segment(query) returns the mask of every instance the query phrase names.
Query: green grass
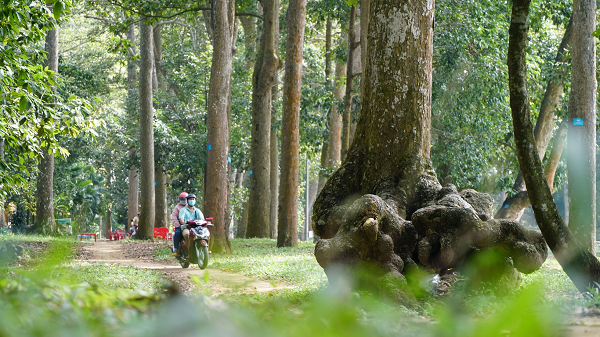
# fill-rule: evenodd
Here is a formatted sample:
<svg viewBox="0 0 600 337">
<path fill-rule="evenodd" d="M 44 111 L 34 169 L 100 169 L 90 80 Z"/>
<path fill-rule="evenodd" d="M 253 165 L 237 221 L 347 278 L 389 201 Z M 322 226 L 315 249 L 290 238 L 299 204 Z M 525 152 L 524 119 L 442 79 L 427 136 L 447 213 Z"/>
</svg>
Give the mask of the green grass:
<svg viewBox="0 0 600 337">
<path fill-rule="evenodd" d="M 297 247 L 276 248 L 276 240 L 268 239 L 236 239 L 232 241 L 233 251 L 232 255 L 216 254 L 211 255 L 210 267 L 241 274 L 263 280 L 274 282 L 280 282 L 298 287 L 301 290 L 315 290 L 326 284 L 327 279 L 323 270 L 316 261 L 313 254 L 315 244 L 311 242 L 300 242 Z"/>
</svg>

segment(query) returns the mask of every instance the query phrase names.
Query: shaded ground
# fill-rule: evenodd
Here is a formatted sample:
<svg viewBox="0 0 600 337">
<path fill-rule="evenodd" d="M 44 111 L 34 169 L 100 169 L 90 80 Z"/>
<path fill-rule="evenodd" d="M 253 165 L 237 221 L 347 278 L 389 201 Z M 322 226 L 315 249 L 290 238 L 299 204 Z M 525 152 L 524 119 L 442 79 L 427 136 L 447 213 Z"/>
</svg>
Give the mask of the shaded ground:
<svg viewBox="0 0 600 337">
<path fill-rule="evenodd" d="M 132 266 L 138 268 L 158 270 L 168 279 L 174 282 L 180 290 L 185 292 L 190 291 L 197 287 L 201 287 L 201 291 L 212 297 L 224 294 L 268 292 L 292 287 L 280 284 L 273 284 L 241 275 L 210 268 L 201 271 L 197 266 L 193 265 L 186 269 L 182 268 L 174 258 L 163 261 L 154 261 L 153 250 L 168 247 L 173 243 L 162 241 L 103 241 L 83 243 L 77 260 L 89 262 L 115 263 Z M 202 282 L 192 282 L 192 275 L 196 276 Z"/>
</svg>

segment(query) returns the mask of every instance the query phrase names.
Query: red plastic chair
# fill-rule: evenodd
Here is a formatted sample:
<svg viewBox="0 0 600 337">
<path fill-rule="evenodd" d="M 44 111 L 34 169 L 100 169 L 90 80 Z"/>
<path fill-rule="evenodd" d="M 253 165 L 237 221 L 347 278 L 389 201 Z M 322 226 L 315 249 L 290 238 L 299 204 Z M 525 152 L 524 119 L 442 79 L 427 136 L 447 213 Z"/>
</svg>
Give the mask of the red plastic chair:
<svg viewBox="0 0 600 337">
<path fill-rule="evenodd" d="M 154 228 L 154 238 L 156 238 L 160 236 L 161 238 L 162 239 L 167 240 L 168 228 L 164 227 Z"/>
<path fill-rule="evenodd" d="M 126 235 L 125 231 L 121 230 L 116 230 L 114 234 L 115 234 L 115 238 L 116 240 L 125 239 Z"/>
</svg>

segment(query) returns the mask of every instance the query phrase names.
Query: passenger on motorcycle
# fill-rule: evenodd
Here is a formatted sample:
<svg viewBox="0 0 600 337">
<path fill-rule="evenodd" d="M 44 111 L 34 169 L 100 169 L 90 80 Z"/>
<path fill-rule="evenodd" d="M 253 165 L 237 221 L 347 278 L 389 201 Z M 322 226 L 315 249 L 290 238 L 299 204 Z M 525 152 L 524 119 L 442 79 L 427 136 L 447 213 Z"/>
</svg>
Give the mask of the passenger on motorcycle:
<svg viewBox="0 0 600 337">
<path fill-rule="evenodd" d="M 179 243 L 182 237 L 181 230 L 181 225 L 179 221 L 179 216 L 180 212 L 187 204 L 187 200 L 188 192 L 182 192 L 179 196 L 179 202 L 174 208 L 171 215 L 172 224 L 174 229 L 174 236 L 173 241 L 174 245 L 172 249 L 173 256 L 177 256 L 177 251 Z"/>
<path fill-rule="evenodd" d="M 179 222 L 183 229 L 181 231 L 184 241 L 185 239 L 187 244 L 188 240 L 189 234 L 189 229 L 185 228 L 186 227 L 186 222 L 192 220 L 204 220 L 204 215 L 199 209 L 194 207 L 196 202 L 196 196 L 193 194 L 188 194 L 187 199 L 187 207 L 181 208 L 179 215 Z"/>
</svg>

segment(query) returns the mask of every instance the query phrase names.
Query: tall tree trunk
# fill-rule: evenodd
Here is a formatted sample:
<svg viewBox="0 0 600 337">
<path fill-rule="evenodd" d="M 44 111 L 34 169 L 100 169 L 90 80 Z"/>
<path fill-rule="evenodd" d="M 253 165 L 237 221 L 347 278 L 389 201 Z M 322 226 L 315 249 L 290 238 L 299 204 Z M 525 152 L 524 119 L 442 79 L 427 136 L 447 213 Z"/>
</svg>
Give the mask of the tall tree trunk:
<svg viewBox="0 0 600 337">
<path fill-rule="evenodd" d="M 231 244 L 229 239 L 228 184 L 229 126 L 229 103 L 231 94 L 232 48 L 233 34 L 235 27 L 234 4 L 233 0 L 213 0 L 214 19 L 213 46 L 213 52 L 209 92 L 208 97 L 207 126 L 208 131 L 207 140 L 209 147 L 207 159 L 206 172 L 204 207 L 204 214 L 214 217 L 215 228 L 212 232 L 211 250 L 216 253 L 231 253 Z"/>
<path fill-rule="evenodd" d="M 155 170 L 153 122 L 154 123 L 152 84 L 154 58 L 153 35 L 153 26 L 147 23 L 147 18 L 142 18 L 140 33 L 140 52 L 141 60 L 140 65 L 139 88 L 140 114 L 140 141 L 141 165 L 140 176 L 141 210 L 140 219 L 137 237 L 141 239 L 152 239 L 155 222 L 155 184 L 154 174 Z"/>
<path fill-rule="evenodd" d="M 256 43 L 255 41 L 257 33 L 256 18 L 251 17 L 247 16 L 240 16 L 239 19 L 242 25 L 244 32 L 244 43 L 246 51 L 245 55 L 246 59 L 246 69 L 254 68 L 255 63 L 256 59 Z M 264 33 L 266 27 L 263 27 L 263 35 Z"/>
<path fill-rule="evenodd" d="M 549 80 L 540 107 L 539 113 L 534 132 L 537 150 L 541 160 L 543 158 L 550 140 L 555 126 L 555 112 L 559 104 L 560 99 L 563 93 L 563 76 L 555 76 L 559 78 Z M 530 204 L 521 172 L 519 172 L 515 181 L 513 188 L 517 193 L 506 198 L 498 211 L 494 217 L 498 219 L 510 219 L 519 220 L 523 212 L 524 208 L 529 206 Z M 556 55 L 555 60 L 556 65 L 553 72 L 558 73 L 560 68 L 559 64 L 566 62 L 565 53 L 572 40 L 572 26 L 573 18 L 571 17 Z"/>
<path fill-rule="evenodd" d="M 332 175 L 319 195 L 313 208 L 313 230 L 321 239 L 316 243 L 315 256 L 331 281 L 345 269 L 352 273 L 364 265 L 374 264 L 376 268 L 368 268 L 368 278 L 354 272 L 360 284 L 377 287 L 387 295 L 401 301 L 409 300 L 410 296 L 400 287 L 407 282 L 404 276 L 405 267 L 416 268 L 415 257 L 423 264 L 439 272 L 460 268 L 465 262 L 466 257 L 491 248 L 506 254 L 506 271 L 532 272 L 541 266 L 547 255 L 546 246 L 540 234 L 528 230 L 513 221 L 491 220 L 493 201 L 490 196 L 471 190 L 459 192 L 451 185 L 442 187 L 437 180 L 430 161 L 431 100 L 434 3 L 428 0 L 408 2 L 401 6 L 394 0 L 373 0 L 371 6 L 363 98 L 368 104 L 362 104 L 354 141 L 341 167 Z"/>
<path fill-rule="evenodd" d="M 41 159 L 38 165 L 39 172 L 37 180 L 36 197 L 36 212 L 35 223 L 32 231 L 36 233 L 47 234 L 55 234 L 56 228 L 54 215 L 53 194 L 54 155 L 50 153 L 48 147 L 42 149 L 42 154 Z M 47 31 L 45 47 L 47 55 L 45 65 L 50 71 L 58 72 L 59 36 L 58 27 L 54 30 Z"/>
<path fill-rule="evenodd" d="M 537 150 L 531 121 L 527 88 L 526 49 L 527 43 L 528 19 L 530 0 L 513 0 L 509 38 L 508 61 L 510 100 L 517 154 L 536 220 L 545 239 L 558 261 L 578 289 L 582 292 L 587 292 L 589 288 L 594 287 L 594 282 L 600 282 L 600 263 L 593 254 L 579 243 L 566 226 L 556 206 L 544 175 L 539 155 Z"/>
<path fill-rule="evenodd" d="M 299 123 L 302 70 L 303 48 L 304 33 L 306 20 L 306 0 L 290 0 L 286 16 L 287 32 L 285 67 L 283 90 L 283 106 L 282 110 L 281 151 L 280 202 L 281 210 L 278 215 L 278 230 L 277 247 L 297 246 L 298 208 L 299 160 Z"/>
<path fill-rule="evenodd" d="M 278 74 L 276 80 L 272 88 L 271 127 L 270 150 L 271 150 L 270 159 L 270 185 L 271 189 L 270 194 L 270 226 L 270 238 L 275 239 L 277 236 L 278 205 L 278 192 L 279 170 L 279 154 L 278 137 L 276 125 L 278 115 L 277 110 L 277 104 L 279 97 L 279 85 Z"/>
<path fill-rule="evenodd" d="M 368 29 L 370 10 L 370 6 L 371 0 L 359 0 L 360 14 L 360 33 L 361 55 L 361 64 L 363 69 L 362 73 L 361 86 L 361 93 L 365 92 L 364 91 L 364 79 L 365 69 L 367 62 L 366 58 L 368 50 L 367 51 L 368 39 Z"/>
<path fill-rule="evenodd" d="M 270 203 L 271 199 L 270 174 L 270 156 L 272 101 L 271 91 L 276 79 L 279 60 L 277 53 L 276 37 L 279 25 L 278 21 L 279 13 L 279 0 L 262 0 L 264 20 L 258 55 L 254 69 L 253 80 L 251 145 L 250 182 L 248 229 L 246 235 L 250 238 L 254 237 L 265 238 L 270 237 Z"/>
<path fill-rule="evenodd" d="M 567 157 L 570 215 L 570 228 L 575 237 L 594 255 L 596 251 L 596 98 L 597 91 L 596 72 L 596 40 L 591 34 L 596 30 L 596 0 L 573 0 L 573 35 L 571 91 L 569 101 L 569 118 L 567 142 L 568 146 Z"/>
<path fill-rule="evenodd" d="M 325 38 L 326 42 L 325 63 L 325 74 L 326 82 L 329 86 L 333 86 L 333 79 L 331 78 L 332 60 L 332 23 L 331 18 L 327 18 Z M 329 167 L 329 138 L 324 139 L 321 150 L 321 158 L 320 162 L 321 170 L 323 170 Z M 318 179 L 318 185 L 317 189 L 320 191 L 324 185 L 326 181 L 326 177 L 325 172 L 320 172 Z M 327 113 L 327 119 L 331 120 L 331 107 Z M 329 122 L 328 124 L 328 129 L 330 129 Z"/>
<path fill-rule="evenodd" d="M 155 165 L 155 179 L 156 183 L 155 188 L 155 228 L 162 227 L 168 227 L 169 223 L 167 219 L 167 203 L 166 196 L 167 190 L 166 188 L 167 178 L 162 165 Z"/>
<path fill-rule="evenodd" d="M 135 38 L 135 25 L 130 23 L 127 33 L 127 38 L 131 46 L 128 51 L 127 70 L 127 113 L 131 121 L 137 121 L 138 119 L 136 97 L 137 84 L 136 73 L 136 64 L 133 59 L 135 57 L 136 53 L 133 47 L 136 43 Z M 129 169 L 128 184 L 128 208 L 126 228 L 127 232 L 129 232 L 129 226 L 134 217 L 138 216 L 139 206 L 139 171 L 137 167 L 132 164 Z M 130 159 L 133 163 L 136 156 L 136 148 L 131 148 L 128 154 Z M 133 129 L 137 123 L 132 122 L 129 126 Z M 137 130 L 132 133 L 137 134 Z"/>
<path fill-rule="evenodd" d="M 333 167 L 337 168 L 340 164 L 341 160 L 342 140 L 341 141 L 342 129 L 342 115 L 339 113 L 337 103 L 332 106 L 329 122 L 329 153 L 328 158 L 329 160 L 328 167 Z M 333 96 L 336 102 L 342 100 L 345 90 L 345 85 L 342 84 L 342 79 L 343 75 L 346 71 L 346 65 L 340 61 L 337 61 L 335 71 L 335 86 L 333 92 Z"/>
<path fill-rule="evenodd" d="M 155 161 L 155 228 L 162 227 L 168 227 L 169 223 L 167 215 L 167 200 L 166 196 L 167 192 L 167 179 L 165 165 L 159 161 Z M 157 83 L 156 88 L 164 94 L 167 89 L 166 77 L 163 69 L 161 65 L 163 57 L 162 48 L 162 24 L 156 24 L 153 30 L 154 62 L 154 66 Z M 161 155 L 160 157 L 165 157 Z"/>
<path fill-rule="evenodd" d="M 352 101 L 353 89 L 354 67 L 354 51 L 357 47 L 356 42 L 356 31 L 355 27 L 356 7 L 351 5 L 348 32 L 348 48 L 347 67 L 346 82 L 344 104 L 344 108 L 342 116 L 342 143 L 341 156 L 343 160 L 346 156 L 350 147 L 351 139 L 350 135 L 351 131 L 351 127 L 352 119 L 351 121 Z"/>
</svg>

